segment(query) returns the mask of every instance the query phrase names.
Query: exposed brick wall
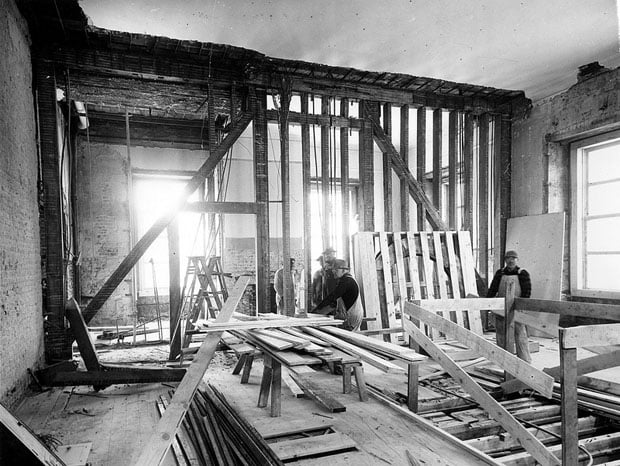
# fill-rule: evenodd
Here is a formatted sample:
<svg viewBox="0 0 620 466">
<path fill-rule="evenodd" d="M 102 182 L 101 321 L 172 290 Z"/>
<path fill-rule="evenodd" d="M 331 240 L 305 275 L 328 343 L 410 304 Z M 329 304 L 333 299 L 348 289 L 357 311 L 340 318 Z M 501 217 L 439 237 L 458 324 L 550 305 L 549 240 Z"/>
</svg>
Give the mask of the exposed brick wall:
<svg viewBox="0 0 620 466">
<path fill-rule="evenodd" d="M 570 157 L 568 144 L 548 141 L 549 137 L 558 140 L 583 134 L 587 136 L 590 132 L 620 124 L 620 67 L 581 81 L 565 91 L 533 103 L 532 108 L 527 110 L 523 116 L 514 119 L 512 129 L 512 217 L 547 213 L 566 212 L 567 222 L 562 283 L 561 289 L 564 296 L 570 294 L 570 215 L 571 211 L 570 186 Z"/>
<path fill-rule="evenodd" d="M 37 160 L 36 137 L 32 86 L 32 69 L 26 25 L 12 0 L 0 0 L 0 64 L 0 181 L 0 303 L 0 401 L 8 405 L 14 404 L 24 392 L 29 381 L 28 368 L 35 370 L 42 364 L 43 348 L 43 330 L 40 247 L 37 192 Z"/>
<path fill-rule="evenodd" d="M 92 142 L 88 144 L 84 138 L 80 138 L 78 145 L 78 182 L 79 240 L 81 255 L 80 277 L 83 303 L 96 294 L 111 274 L 128 254 L 130 247 L 129 164 L 126 152 L 123 147 Z M 113 293 L 90 323 L 92 326 L 117 324 L 126 325 L 133 323 L 132 273 L 131 272 Z"/>
</svg>

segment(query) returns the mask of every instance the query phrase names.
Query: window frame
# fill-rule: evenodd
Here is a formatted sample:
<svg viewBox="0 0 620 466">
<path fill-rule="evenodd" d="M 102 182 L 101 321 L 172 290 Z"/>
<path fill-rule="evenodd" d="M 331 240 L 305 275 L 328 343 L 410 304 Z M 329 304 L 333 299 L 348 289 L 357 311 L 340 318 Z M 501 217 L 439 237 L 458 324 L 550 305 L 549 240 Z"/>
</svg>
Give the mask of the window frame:
<svg viewBox="0 0 620 466">
<path fill-rule="evenodd" d="M 570 144 L 571 230 L 570 243 L 570 285 L 571 295 L 587 298 L 620 299 L 620 291 L 614 290 L 586 288 L 585 234 L 584 230 L 586 214 L 584 208 L 586 199 L 584 193 L 587 180 L 585 180 L 585 160 L 584 156 L 589 148 L 613 142 L 620 144 L 620 129 L 576 141 Z"/>
</svg>

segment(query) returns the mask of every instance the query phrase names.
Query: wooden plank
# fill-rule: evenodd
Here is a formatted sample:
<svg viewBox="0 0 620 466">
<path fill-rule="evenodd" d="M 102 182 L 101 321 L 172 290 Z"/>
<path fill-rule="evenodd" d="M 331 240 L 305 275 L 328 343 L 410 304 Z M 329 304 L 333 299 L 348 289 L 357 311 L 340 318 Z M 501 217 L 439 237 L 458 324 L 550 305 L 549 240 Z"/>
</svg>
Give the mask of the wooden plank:
<svg viewBox="0 0 620 466">
<path fill-rule="evenodd" d="M 392 276 L 392 264 L 390 252 L 388 244 L 387 232 L 379 232 L 379 240 L 382 259 L 384 283 L 385 287 L 384 293 L 387 314 L 382 316 L 382 320 L 384 328 L 392 328 L 397 326 L 396 317 L 396 312 L 394 300 L 394 296 Z"/>
<path fill-rule="evenodd" d="M 459 231 L 457 234 L 459 245 L 459 253 L 461 261 L 461 266 L 464 288 L 465 297 L 478 296 L 475 273 L 475 264 L 473 258 L 470 234 L 468 231 Z M 470 329 L 476 333 L 481 335 L 483 333 L 480 312 L 469 312 L 468 314 Z"/>
<path fill-rule="evenodd" d="M 484 338 L 456 324 L 413 303 L 406 303 L 405 308 L 406 314 L 431 325 L 450 337 L 454 338 L 502 368 L 532 388 L 550 399 L 553 391 L 553 378 L 523 361 L 511 353 L 502 350 Z"/>
<path fill-rule="evenodd" d="M 181 332 L 177 331 L 180 326 L 181 298 L 180 271 L 180 253 L 179 230 L 179 222 L 177 217 L 169 225 L 167 229 L 168 237 L 168 255 L 169 277 L 169 341 L 170 339 L 169 361 L 174 361 L 181 352 Z M 160 304 L 156 302 L 156 305 Z"/>
<path fill-rule="evenodd" d="M 422 258 L 423 267 L 424 275 L 424 281 L 426 285 L 426 299 L 431 299 L 436 298 L 434 290 L 433 271 L 433 265 L 430 258 L 430 251 L 429 246 L 428 237 L 426 232 L 419 232 L 418 235 L 420 239 Z"/>
<path fill-rule="evenodd" d="M 300 329 L 294 328 L 281 328 L 280 330 L 293 336 L 309 341 L 314 344 L 325 347 L 331 346 L 328 343 L 320 339 L 304 333 L 299 330 Z"/>
<path fill-rule="evenodd" d="M 459 112 L 454 110 L 449 113 L 448 155 L 448 207 L 449 229 L 456 230 L 461 226 L 457 224 L 457 178 L 458 164 L 457 160 L 458 150 L 458 128 Z"/>
<path fill-rule="evenodd" d="M 408 319 L 402 319 L 405 329 L 419 345 L 423 347 L 433 359 L 437 361 L 449 372 L 451 376 L 459 382 L 463 388 L 467 392 L 496 420 L 514 437 L 518 439 L 522 446 L 538 461 L 543 465 L 560 465 L 558 458 L 551 454 L 539 440 L 529 432 L 500 404 L 483 389 L 462 369 L 448 356 L 442 351 L 428 338 Z"/>
<path fill-rule="evenodd" d="M 401 106 L 400 113 L 400 154 L 405 167 L 409 167 L 409 105 L 406 104 Z M 401 220 L 401 231 L 408 231 L 410 227 L 409 195 L 409 189 L 406 181 L 402 179 L 400 181 L 400 196 L 401 206 L 400 210 Z"/>
<path fill-rule="evenodd" d="M 230 322 L 202 321 L 202 326 L 206 328 L 193 333 L 215 333 L 225 331 L 240 331 L 269 328 L 298 327 L 308 325 L 318 326 L 327 325 L 340 325 L 343 321 L 326 316 L 324 317 L 318 317 L 298 318 L 292 317 L 284 319 L 269 319 L 253 321 Z"/>
<path fill-rule="evenodd" d="M 278 329 L 273 329 L 269 330 L 265 329 L 257 329 L 252 331 L 251 333 L 278 339 L 292 343 L 296 349 L 301 348 L 307 347 L 311 343 L 309 339 L 298 337 L 288 333 L 282 331 Z"/>
<path fill-rule="evenodd" d="M 454 232 L 448 231 L 445 234 L 446 248 L 450 273 L 450 280 L 452 296 L 453 299 L 461 298 L 465 296 L 462 290 L 461 280 L 458 268 L 458 264 L 454 247 Z"/>
<path fill-rule="evenodd" d="M 420 277 L 418 267 L 417 250 L 415 238 L 413 232 L 407 232 L 406 235 L 409 252 L 409 263 L 408 261 L 410 281 L 412 288 L 411 299 L 422 299 L 420 284 Z"/>
<path fill-rule="evenodd" d="M 414 300 L 413 302 L 417 305 L 429 311 L 443 311 L 447 312 L 452 311 L 463 311 L 474 310 L 478 311 L 483 310 L 491 310 L 504 311 L 504 298 L 467 298 L 465 299 L 454 299 L 432 300 Z"/>
<path fill-rule="evenodd" d="M 356 449 L 356 443 L 345 434 L 338 432 L 323 435 L 297 439 L 281 441 L 271 444 L 272 449 L 282 461 L 289 461 L 314 456 L 329 454 Z"/>
<path fill-rule="evenodd" d="M 560 375 L 561 389 L 561 404 L 562 426 L 561 430 L 562 444 L 562 465 L 570 466 L 578 464 L 578 417 L 577 370 L 576 366 L 577 360 L 577 351 L 575 347 L 566 346 L 565 341 L 565 332 L 569 329 L 561 329 L 559 332 L 560 348 L 560 363 L 561 371 Z"/>
<path fill-rule="evenodd" d="M 28 426 L 13 415 L 0 403 L 0 424 L 9 432 L 27 449 L 31 452 L 33 457 L 42 465 L 51 466 L 65 466 L 65 464 L 57 454 L 50 450 L 47 446 L 43 444 L 32 430 Z"/>
<path fill-rule="evenodd" d="M 331 412 L 342 412 L 346 411 L 346 407 L 341 403 L 336 400 L 318 384 L 312 381 L 311 376 L 304 374 L 296 373 L 293 368 L 291 372 L 292 377 L 296 382 L 304 391 L 306 395 L 314 400 Z"/>
<path fill-rule="evenodd" d="M 386 151 L 383 151 L 383 203 L 384 207 L 383 211 L 384 219 L 384 231 L 393 231 L 393 217 L 392 213 L 393 209 L 392 190 L 392 166 L 390 153 Z M 392 129 L 391 116 L 391 104 L 386 102 L 383 106 L 383 119 L 384 131 L 389 141 L 391 142 L 391 133 Z"/>
<path fill-rule="evenodd" d="M 282 376 L 282 380 L 289 389 L 295 398 L 303 398 L 305 395 L 302 388 L 295 382 L 286 366 L 282 366 L 281 369 Z"/>
<path fill-rule="evenodd" d="M 607 324 L 605 325 L 595 325 L 579 326 L 562 329 L 560 329 L 561 338 L 561 342 L 565 348 L 580 348 L 590 346 L 607 346 L 620 344 L 620 324 Z"/>
<path fill-rule="evenodd" d="M 78 371 L 56 372 L 46 381 L 46 385 L 53 386 L 66 386 L 79 385 L 108 386 L 114 384 L 152 383 L 169 382 L 177 382 L 182 380 L 185 374 L 186 370 L 181 368 L 152 368 L 138 367 L 122 370 L 106 370 L 106 366 L 97 371 Z"/>
<path fill-rule="evenodd" d="M 417 109 L 416 153 L 416 178 L 419 182 L 420 200 L 414 195 L 417 206 L 417 226 L 419 231 L 426 230 L 426 210 L 434 211 L 434 207 L 425 192 L 424 186 L 422 185 L 426 172 L 426 129 L 427 111 L 426 107 L 422 106 Z M 424 198 L 428 201 L 428 205 L 425 205 Z"/>
<path fill-rule="evenodd" d="M 399 295 L 398 307 L 402 316 L 404 302 L 408 301 L 407 284 L 404 264 L 403 245 L 400 232 L 393 232 L 393 241 L 395 253 L 395 263 L 397 272 L 397 276 Z"/>
<path fill-rule="evenodd" d="M 245 131 L 253 116 L 249 113 L 243 113 L 239 120 L 234 123 L 224 139 L 211 154 L 188 183 L 179 197 L 172 205 L 149 229 L 138 241 L 118 267 L 114 271 L 86 307 L 84 313 L 84 319 L 87 324 L 95 316 L 97 312 L 147 250 L 178 213 L 188 199 L 212 172 L 237 139 Z"/>
<path fill-rule="evenodd" d="M 253 337 L 253 341 L 256 341 L 261 344 L 261 346 L 265 345 L 269 348 L 275 351 L 283 351 L 288 349 L 293 348 L 294 344 L 288 341 L 266 335 L 259 334 L 252 331 L 245 333 L 240 333 L 240 335 L 248 335 L 248 333 Z"/>
<path fill-rule="evenodd" d="M 375 330 L 381 328 L 380 315 L 380 300 L 378 292 L 378 282 L 374 251 L 374 242 L 372 233 L 362 232 L 356 234 L 359 246 L 360 258 L 360 267 L 363 281 L 362 288 L 364 300 L 366 322 L 368 329 Z"/>
<path fill-rule="evenodd" d="M 93 372 L 100 371 L 101 367 L 99 362 L 94 344 L 91 339 L 86 326 L 85 320 L 77 302 L 73 297 L 66 302 L 65 313 L 70 324 L 71 330 L 76 341 L 81 355 L 85 365 L 88 370 Z"/>
<path fill-rule="evenodd" d="M 435 268 L 437 276 L 437 280 L 439 287 L 439 297 L 443 299 L 445 298 L 449 298 L 447 291 L 445 277 L 443 254 L 440 232 L 435 231 L 432 233 L 433 237 L 433 241 L 435 257 Z"/>
<path fill-rule="evenodd" d="M 301 433 L 309 433 L 319 431 L 325 431 L 333 427 L 331 422 L 315 419 L 284 419 L 284 418 L 275 423 L 271 420 L 258 420 L 254 425 L 256 429 L 261 435 L 266 440 L 274 439 L 280 437 L 286 437 Z"/>
<path fill-rule="evenodd" d="M 217 202 L 196 201 L 192 202 L 188 202 L 181 210 L 185 212 L 209 213 L 226 214 L 248 214 L 255 215 L 257 211 L 257 203 L 251 202 Z"/>
<path fill-rule="evenodd" d="M 310 334 L 318 337 L 330 343 L 334 346 L 352 354 L 359 356 L 364 361 L 385 372 L 392 373 L 390 372 L 403 373 L 406 371 L 401 367 L 396 365 L 368 351 L 346 342 L 341 339 L 328 334 L 325 332 L 309 327 L 304 327 L 303 330 Z"/>
<path fill-rule="evenodd" d="M 587 318 L 603 319 L 613 321 L 620 321 L 620 305 L 600 304 L 592 303 L 548 300 L 540 299 L 516 298 L 514 304 L 516 310 L 546 313 L 551 313 L 569 316 L 575 316 Z"/>
<path fill-rule="evenodd" d="M 177 388 L 169 406 L 156 426 L 135 464 L 139 466 L 151 466 L 160 464 L 168 450 L 178 428 L 184 416 L 190 401 L 193 397 L 202 378 L 210 363 L 220 339 L 221 333 L 216 333 L 208 336 L 202 344 L 191 366 L 187 369 L 187 373 Z M 240 276 L 230 293 L 215 322 L 227 322 L 239 303 L 250 280 L 249 276 Z"/>
</svg>

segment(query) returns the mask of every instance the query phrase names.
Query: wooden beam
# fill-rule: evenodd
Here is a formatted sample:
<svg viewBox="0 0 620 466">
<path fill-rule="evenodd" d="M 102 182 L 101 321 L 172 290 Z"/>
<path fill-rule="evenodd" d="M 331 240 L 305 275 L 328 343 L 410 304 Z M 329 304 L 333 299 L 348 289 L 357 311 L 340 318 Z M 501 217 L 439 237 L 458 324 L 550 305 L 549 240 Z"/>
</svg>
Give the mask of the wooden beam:
<svg viewBox="0 0 620 466">
<path fill-rule="evenodd" d="M 576 361 L 576 374 L 579 376 L 598 371 L 614 367 L 620 365 L 620 350 L 616 350 L 612 352 L 601 354 L 591 357 L 580 359 Z M 562 365 L 543 369 L 544 372 L 559 380 L 562 368 Z"/>
<path fill-rule="evenodd" d="M 341 130 L 357 129 L 361 129 L 364 123 L 363 120 L 349 117 L 348 115 L 318 115 L 310 114 L 305 110 L 302 109 L 301 113 L 299 112 L 290 111 L 288 118 L 290 124 L 295 125 L 318 125 L 316 126 L 326 125 L 343 129 Z M 270 122 L 278 122 L 278 110 L 267 110 L 266 113 L 267 120 Z M 347 100 L 346 97 L 342 100 Z"/>
<path fill-rule="evenodd" d="M 249 202 L 189 202 L 183 207 L 183 211 L 191 212 L 206 213 L 231 214 L 256 214 L 258 209 L 257 203 Z"/>
<path fill-rule="evenodd" d="M 169 335 L 170 343 L 169 360 L 174 361 L 181 351 L 181 332 L 176 328 L 180 328 L 181 299 L 180 256 L 179 222 L 176 217 L 168 227 L 169 276 L 169 318 L 170 322 Z"/>
<path fill-rule="evenodd" d="M 527 385 L 549 398 L 552 398 L 554 378 L 528 364 L 509 352 L 502 350 L 496 345 L 488 341 L 484 338 L 447 319 L 425 309 L 413 303 L 405 303 L 404 309 L 406 314 L 420 320 L 452 338 L 456 339 L 461 343 L 499 366 Z"/>
<path fill-rule="evenodd" d="M 408 168 L 409 166 L 409 105 L 402 105 L 400 113 L 400 153 L 404 166 Z M 400 231 L 409 231 L 410 220 L 409 201 L 409 189 L 408 184 L 405 179 L 400 179 L 401 225 Z"/>
<path fill-rule="evenodd" d="M 562 301 L 524 298 L 516 298 L 514 304 L 516 310 L 531 312 L 540 312 L 599 319 L 614 321 L 620 321 L 620 305 L 601 304 L 581 302 Z"/>
<path fill-rule="evenodd" d="M 422 231 L 426 230 L 426 206 L 416 198 L 416 194 L 420 197 L 420 192 L 426 196 L 424 193 L 424 185 L 426 169 L 426 108 L 424 106 L 417 108 L 416 157 L 416 178 L 418 187 L 416 191 L 412 189 L 412 193 L 417 204 L 417 226 L 418 231 Z"/>
<path fill-rule="evenodd" d="M 560 465 L 559 459 L 550 453 L 542 443 L 513 417 L 505 408 L 494 399 L 481 387 L 455 362 L 441 350 L 408 319 L 403 319 L 404 328 L 414 340 L 456 380 L 460 383 L 463 389 L 470 394 L 481 407 L 507 431 L 515 438 L 519 440 L 520 444 L 539 462 L 543 465 Z"/>
<path fill-rule="evenodd" d="M 580 326 L 560 329 L 561 340 L 564 348 L 580 348 L 590 346 L 607 346 L 620 344 L 620 324 L 607 324 L 605 325 L 598 325 Z"/>
<path fill-rule="evenodd" d="M 390 153 L 394 170 L 401 179 L 406 179 L 412 196 L 418 205 L 423 207 L 425 211 L 432 228 L 436 230 L 448 230 L 447 226 L 443 221 L 431 201 L 425 193 L 423 188 L 420 183 L 419 172 L 418 175 L 418 181 L 414 178 L 409 170 L 385 133 L 375 120 L 371 120 L 373 124 L 373 134 L 375 141 L 382 151 L 385 151 Z M 418 224 L 418 229 L 423 230 L 423 224 Z"/>
<path fill-rule="evenodd" d="M 291 94 L 290 91 L 290 81 L 283 76 L 280 93 L 280 117 L 279 121 L 280 139 L 280 161 L 282 213 L 281 211 L 282 227 L 283 292 L 283 313 L 287 316 L 293 316 L 295 313 L 295 297 L 292 292 L 293 288 L 290 262 L 291 254 L 291 210 L 290 187 L 290 166 L 288 113 L 290 105 Z"/>
<path fill-rule="evenodd" d="M 177 388 L 169 405 L 159 421 L 136 462 L 136 466 L 158 466 L 164 458 L 184 417 L 190 403 L 212 359 L 221 336 L 220 332 L 206 337 L 188 370 Z M 221 323 L 229 320 L 239 303 L 250 280 L 248 276 L 241 276 L 231 290 L 228 298 L 215 321 Z"/>
<path fill-rule="evenodd" d="M 459 115 L 457 111 L 451 111 L 449 115 L 448 153 L 449 164 L 448 173 L 448 210 L 449 226 L 451 230 L 459 230 L 459 225 L 457 225 L 457 173 L 459 169 L 458 164 L 458 123 Z"/>
<path fill-rule="evenodd" d="M 478 219 L 478 271 L 485 281 L 485 287 L 489 280 L 488 272 L 489 254 L 489 183 L 493 180 L 489 176 L 489 114 L 483 114 L 479 120 L 479 153 L 478 176 L 478 204 L 479 208 Z"/>
<path fill-rule="evenodd" d="M 106 386 L 117 384 L 156 383 L 167 382 L 177 382 L 181 381 L 187 370 L 178 368 L 146 368 L 142 367 L 128 368 L 123 368 L 123 370 L 115 370 L 115 366 L 111 366 L 99 371 L 63 371 L 54 373 L 47 381 L 46 385 L 57 386 L 89 385 L 98 386 Z"/>
<path fill-rule="evenodd" d="M 341 168 L 341 188 L 342 210 L 342 238 L 343 250 L 341 255 L 349 264 L 351 260 L 350 253 L 350 235 L 349 231 L 350 215 L 349 182 L 350 182 L 349 171 L 349 130 L 346 128 L 340 128 L 340 146 Z M 349 113 L 349 100 L 345 98 L 340 101 L 340 112 L 343 117 L 348 117 Z"/>
<path fill-rule="evenodd" d="M 428 311 L 441 311 L 445 312 L 456 311 L 481 310 L 504 310 L 504 298 L 467 298 L 465 299 L 434 299 L 416 300 L 412 302 Z"/>
<path fill-rule="evenodd" d="M 78 304 L 73 297 L 67 303 L 65 309 L 66 316 L 69 321 L 73 335 L 78 345 L 81 356 L 88 371 L 98 371 L 102 369 L 98 359 L 96 350 L 88 332 L 83 316 Z"/>
<path fill-rule="evenodd" d="M 432 143 L 433 151 L 433 173 L 432 184 L 433 202 L 436 209 L 441 213 L 442 207 L 442 183 L 443 173 L 442 169 L 443 165 L 442 156 L 443 158 L 442 143 L 442 120 L 443 110 L 440 108 L 433 111 L 433 118 L 432 135 L 433 139 Z"/>
<path fill-rule="evenodd" d="M 361 198 L 360 202 L 361 208 L 360 213 L 361 217 L 360 228 L 361 231 L 375 231 L 374 222 L 374 158 L 373 131 L 371 123 L 377 119 L 375 109 L 376 103 L 369 101 L 360 101 L 359 106 L 361 117 L 370 124 L 364 126 L 360 131 L 359 171 L 359 175 L 361 186 Z"/>
<path fill-rule="evenodd" d="M 303 210 L 303 231 L 304 263 L 305 285 L 304 308 L 306 312 L 312 308 L 312 264 L 313 260 L 312 253 L 312 217 L 311 213 L 312 209 L 311 202 L 312 197 L 311 174 L 310 128 L 307 123 L 303 123 L 301 129 L 302 170 Z M 309 95 L 305 93 L 301 95 L 301 109 L 302 113 L 308 113 L 308 103 Z"/>
<path fill-rule="evenodd" d="M 252 114 L 244 113 L 232 127 L 227 136 L 197 171 L 193 177 L 186 185 L 183 192 L 179 198 L 150 228 L 134 246 L 129 253 L 108 279 L 86 307 L 84 313 L 84 319 L 87 324 L 102 306 L 141 257 L 178 213 L 191 195 L 204 181 L 222 159 L 228 150 L 245 130 L 252 119 Z"/>
<path fill-rule="evenodd" d="M 577 358 L 577 349 L 573 347 L 568 347 L 565 343 L 565 331 L 569 329 L 561 329 L 559 337 L 560 343 L 560 361 L 561 373 L 560 377 L 561 389 L 561 408 L 562 426 L 561 430 L 562 442 L 562 466 L 573 466 L 578 464 L 578 443 L 579 439 L 578 434 L 578 406 L 577 383 L 577 370 L 576 366 Z"/>
<path fill-rule="evenodd" d="M 0 402 L 0 424 L 18 440 L 32 455 L 39 462 L 35 463 L 47 466 L 66 466 L 61 458 L 40 441 L 36 434 L 24 423 L 12 415 Z M 3 450 L 6 448 L 6 439 L 2 439 L 3 457 L 8 460 L 4 453 L 9 453 Z"/>
<path fill-rule="evenodd" d="M 464 114 L 464 126 L 462 136 L 462 148 L 464 195 L 463 203 L 464 207 L 463 230 L 473 232 L 473 222 L 474 184 L 473 161 L 474 157 L 473 148 L 473 116 L 469 113 Z"/>
<path fill-rule="evenodd" d="M 320 148 L 321 160 L 321 210 L 320 223 L 322 234 L 322 247 L 325 248 L 331 246 L 331 233 L 332 229 L 331 214 L 331 186 L 330 182 L 331 176 L 330 169 L 331 171 L 330 135 L 331 127 L 327 124 L 321 126 L 321 144 Z M 329 96 L 321 96 L 321 114 L 328 117 L 330 113 L 329 106 Z"/>
<path fill-rule="evenodd" d="M 270 255 L 269 208 L 269 190 L 268 147 L 269 143 L 267 122 L 265 118 L 266 98 L 265 91 L 260 91 L 251 100 L 252 110 L 254 117 L 253 126 L 253 159 L 255 184 L 254 188 L 255 200 L 257 204 L 256 227 L 256 304 L 258 313 L 270 310 L 270 299 L 271 287 L 269 281 Z"/>
<path fill-rule="evenodd" d="M 389 152 L 383 151 L 383 199 L 384 231 L 393 231 L 393 217 L 392 213 L 393 209 L 392 202 L 392 175 L 391 158 Z M 391 104 L 386 102 L 383 106 L 383 126 L 384 132 L 389 140 L 391 141 L 392 130 Z"/>
</svg>

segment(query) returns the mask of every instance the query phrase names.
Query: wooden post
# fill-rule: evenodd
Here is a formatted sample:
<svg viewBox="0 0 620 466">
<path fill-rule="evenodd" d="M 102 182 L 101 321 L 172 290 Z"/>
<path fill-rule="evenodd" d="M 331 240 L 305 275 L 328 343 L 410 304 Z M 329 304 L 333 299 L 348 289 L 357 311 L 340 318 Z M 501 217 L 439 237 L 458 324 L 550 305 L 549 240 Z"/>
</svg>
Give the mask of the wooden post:
<svg viewBox="0 0 620 466">
<path fill-rule="evenodd" d="M 343 126 L 340 130 L 340 144 L 341 166 L 341 186 L 342 208 L 342 238 L 343 250 L 341 256 L 350 263 L 351 259 L 350 254 L 349 233 L 350 213 L 349 186 L 349 129 Z M 340 112 L 342 117 L 349 118 L 349 100 L 343 97 L 340 104 L 341 107 Z"/>
<path fill-rule="evenodd" d="M 311 205 L 311 192 L 312 194 L 311 179 L 310 146 L 310 126 L 306 123 L 302 123 L 301 127 L 302 161 L 303 205 L 304 257 L 305 293 L 304 299 L 306 312 L 312 308 L 312 295 L 311 291 L 312 279 L 312 272 L 311 274 L 312 262 L 311 238 L 312 232 Z M 301 96 L 301 111 L 302 115 L 308 116 L 308 94 L 304 92 Z"/>
<path fill-rule="evenodd" d="M 449 126 L 448 153 L 449 163 L 448 186 L 448 211 L 449 225 L 450 229 L 455 230 L 459 229 L 459 225 L 457 223 L 457 185 L 458 159 L 458 119 L 459 115 L 457 111 L 451 111 L 449 115 Z"/>
<path fill-rule="evenodd" d="M 331 219 L 331 194 L 330 189 L 331 185 L 330 174 L 331 163 L 330 156 L 330 126 L 325 124 L 321 126 L 321 183 L 322 205 L 321 219 L 322 241 L 323 249 L 331 245 L 331 234 L 332 230 Z M 329 116 L 329 97 L 325 95 L 321 97 L 321 114 L 324 116 Z"/>
<path fill-rule="evenodd" d="M 406 167 L 409 167 L 408 155 L 409 153 L 409 105 L 402 105 L 401 110 L 400 137 L 400 154 Z M 401 218 L 401 231 L 409 231 L 410 220 L 409 203 L 409 189 L 406 180 L 400 179 L 400 186 Z"/>
<path fill-rule="evenodd" d="M 374 231 L 374 161 L 373 130 L 372 119 L 374 116 L 372 108 L 373 102 L 360 101 L 360 111 L 363 121 L 363 125 L 360 132 L 359 171 L 360 171 L 361 195 L 361 204 L 362 208 L 360 212 L 361 216 L 360 231 Z"/>
<path fill-rule="evenodd" d="M 257 203 L 256 228 L 256 296 L 257 312 L 266 312 L 270 310 L 269 257 L 269 197 L 268 174 L 268 136 L 267 121 L 265 116 L 266 100 L 266 93 L 261 91 L 252 97 L 252 110 L 254 119 L 253 126 L 255 191 L 255 199 Z"/>
<path fill-rule="evenodd" d="M 489 136 L 489 114 L 483 114 L 479 120 L 479 159 L 478 182 L 478 204 L 479 208 L 478 221 L 479 228 L 478 241 L 478 271 L 485 281 L 485 286 L 488 281 L 488 267 L 489 231 L 488 208 L 489 202 L 488 197 L 489 189 L 489 146 L 488 142 Z"/>
<path fill-rule="evenodd" d="M 578 426 L 578 406 L 577 383 L 577 357 L 576 359 L 577 348 L 565 348 L 564 337 L 565 330 L 561 328 L 559 332 L 561 375 L 560 373 L 561 391 L 561 414 L 562 422 L 561 426 L 562 446 L 562 466 L 576 466 L 578 463 L 578 435 L 579 431 Z"/>
<path fill-rule="evenodd" d="M 423 191 L 426 189 L 424 189 L 426 166 L 426 107 L 420 107 L 417 111 L 417 180 Z M 426 228 L 426 213 L 423 205 L 418 202 L 417 209 L 417 227 L 418 231 L 424 231 Z"/>
<path fill-rule="evenodd" d="M 173 360 L 180 354 L 181 350 L 180 315 L 181 308 L 180 271 L 180 253 L 179 230 L 179 223 L 177 217 L 168 225 L 169 275 L 169 289 L 170 345 L 169 360 Z"/>
<path fill-rule="evenodd" d="M 383 179 L 384 229 L 386 231 L 393 231 L 393 223 L 392 212 L 393 208 L 392 203 L 392 170 L 391 157 L 388 152 L 383 152 Z M 391 104 L 386 102 L 383 106 L 383 122 L 384 132 L 391 141 L 392 122 L 391 124 Z"/>
<path fill-rule="evenodd" d="M 435 109 L 433 112 L 433 160 L 433 186 L 432 190 L 433 194 L 433 202 L 437 210 L 441 212 L 442 208 L 441 195 L 443 174 L 442 169 L 442 117 L 443 113 L 442 109 Z"/>
<path fill-rule="evenodd" d="M 463 160 L 464 194 L 464 210 L 463 229 L 473 233 L 473 212 L 474 194 L 473 185 L 474 181 L 473 172 L 473 116 L 469 113 L 464 114 L 463 147 L 463 152 L 462 156 Z"/>
</svg>

